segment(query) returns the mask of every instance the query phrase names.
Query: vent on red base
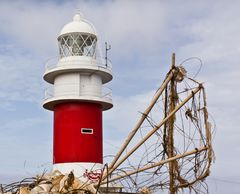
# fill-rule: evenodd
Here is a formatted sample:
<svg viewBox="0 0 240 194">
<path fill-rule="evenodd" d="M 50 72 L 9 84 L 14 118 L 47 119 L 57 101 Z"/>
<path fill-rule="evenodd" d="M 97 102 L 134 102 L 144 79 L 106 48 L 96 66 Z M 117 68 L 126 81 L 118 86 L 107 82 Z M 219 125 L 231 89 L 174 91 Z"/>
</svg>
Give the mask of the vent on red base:
<svg viewBox="0 0 240 194">
<path fill-rule="evenodd" d="M 84 134 L 93 134 L 93 129 L 91 128 L 81 128 L 81 133 Z"/>
</svg>

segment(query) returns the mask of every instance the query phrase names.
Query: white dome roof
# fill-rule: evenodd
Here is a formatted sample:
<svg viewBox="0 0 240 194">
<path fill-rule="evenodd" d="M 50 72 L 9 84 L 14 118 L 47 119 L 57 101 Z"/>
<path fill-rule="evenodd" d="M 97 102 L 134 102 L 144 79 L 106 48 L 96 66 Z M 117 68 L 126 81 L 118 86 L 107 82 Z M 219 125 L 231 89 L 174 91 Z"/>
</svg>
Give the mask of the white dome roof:
<svg viewBox="0 0 240 194">
<path fill-rule="evenodd" d="M 65 25 L 62 29 L 60 33 L 60 36 L 64 34 L 75 32 L 77 32 L 88 33 L 93 34 L 97 36 L 96 30 L 95 30 L 94 26 L 87 21 L 82 18 L 80 14 L 76 14 L 73 18 L 73 21 Z"/>
</svg>

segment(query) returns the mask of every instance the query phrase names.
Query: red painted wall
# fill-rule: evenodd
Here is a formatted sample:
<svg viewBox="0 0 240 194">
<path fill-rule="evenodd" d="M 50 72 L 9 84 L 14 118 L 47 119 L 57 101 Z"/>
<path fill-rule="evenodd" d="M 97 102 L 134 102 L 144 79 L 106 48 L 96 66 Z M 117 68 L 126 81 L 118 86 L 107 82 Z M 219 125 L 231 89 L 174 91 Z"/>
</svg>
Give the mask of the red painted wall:
<svg viewBox="0 0 240 194">
<path fill-rule="evenodd" d="M 54 134 L 53 157 L 53 163 L 83 162 L 103 163 L 102 150 L 102 109 L 101 105 L 92 103 L 84 102 L 65 102 L 67 103 L 58 104 L 54 109 Z M 82 134 L 81 128 L 93 128 L 93 134 Z"/>
</svg>

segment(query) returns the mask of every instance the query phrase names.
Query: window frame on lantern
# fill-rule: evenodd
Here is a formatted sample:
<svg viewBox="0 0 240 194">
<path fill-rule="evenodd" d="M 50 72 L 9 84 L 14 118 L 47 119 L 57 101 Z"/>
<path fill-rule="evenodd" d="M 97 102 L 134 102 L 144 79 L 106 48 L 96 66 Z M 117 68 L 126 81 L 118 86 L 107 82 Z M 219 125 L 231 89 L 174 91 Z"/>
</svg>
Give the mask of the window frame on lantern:
<svg viewBox="0 0 240 194">
<path fill-rule="evenodd" d="M 62 35 L 58 37 L 58 41 L 60 58 L 72 56 L 86 56 L 94 58 L 96 58 L 97 40 L 97 36 L 93 34 L 87 33 L 74 32 L 70 33 L 67 33 Z M 73 51 L 74 47 L 78 49 L 77 51 Z M 78 41 L 82 42 L 80 46 L 79 47 Z M 67 42 L 70 41 L 71 43 Z"/>
</svg>

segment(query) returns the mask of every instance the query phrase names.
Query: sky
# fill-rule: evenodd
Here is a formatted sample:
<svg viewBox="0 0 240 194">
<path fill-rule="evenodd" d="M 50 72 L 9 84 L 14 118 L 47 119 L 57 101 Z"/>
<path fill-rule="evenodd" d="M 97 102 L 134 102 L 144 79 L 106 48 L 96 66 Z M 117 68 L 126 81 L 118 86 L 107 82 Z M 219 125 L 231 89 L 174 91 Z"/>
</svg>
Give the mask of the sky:
<svg viewBox="0 0 240 194">
<path fill-rule="evenodd" d="M 176 60 L 177 64 L 190 57 L 198 57 L 202 59 L 203 65 L 197 79 L 204 82 L 207 91 L 209 111 L 216 124 L 216 131 L 213 142 L 216 160 L 212 167 L 211 174 L 207 180 L 211 194 L 239 193 L 240 183 L 240 147 L 239 143 L 240 135 L 239 127 L 240 115 L 238 114 L 240 93 L 239 89 L 240 69 L 239 61 L 240 55 L 240 14 L 239 10 L 240 1 L 229 0 L 209 1 L 205 0 L 199 1 L 179 1 L 175 0 L 167 1 L 143 1 L 139 0 L 125 1 L 79 1 L 75 0 L 63 1 L 54 1 L 20 0 L 16 1 L 0 0 L 0 6 L 0 157 L 0 183 L 4 183 L 35 175 L 46 169 L 51 169 L 52 161 L 52 113 L 42 108 L 45 87 L 47 87 L 42 78 L 45 68 L 45 63 L 50 59 L 58 56 L 57 38 L 63 25 L 71 21 L 76 10 L 80 10 L 86 19 L 92 22 L 97 30 L 99 39 L 103 44 L 106 40 L 112 46 L 109 55 L 113 65 L 113 80 L 110 85 L 112 89 L 114 108 L 104 113 L 104 154 L 115 152 L 137 120 L 140 116 L 139 111 L 143 111 L 168 71 L 172 52 L 176 52 Z M 189 72 L 194 72 L 194 66 L 189 64 Z"/>
</svg>

